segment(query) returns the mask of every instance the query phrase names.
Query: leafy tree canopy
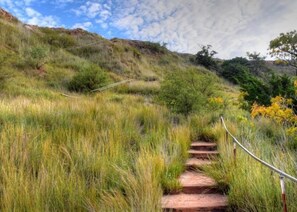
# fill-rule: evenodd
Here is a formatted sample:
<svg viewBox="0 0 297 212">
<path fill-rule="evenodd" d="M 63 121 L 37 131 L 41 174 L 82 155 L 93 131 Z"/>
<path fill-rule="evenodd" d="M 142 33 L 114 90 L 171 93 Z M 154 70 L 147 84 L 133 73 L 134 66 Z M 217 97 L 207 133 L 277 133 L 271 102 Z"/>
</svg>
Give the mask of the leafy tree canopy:
<svg viewBox="0 0 297 212">
<path fill-rule="evenodd" d="M 201 65 L 205 67 L 210 69 L 212 68 L 216 68 L 216 63 L 214 59 L 213 58 L 214 55 L 218 53 L 217 52 L 213 50 L 211 50 L 212 46 L 210 45 L 206 45 L 208 46 L 203 46 L 201 50 L 199 51 L 198 52 L 195 57 L 195 63 L 199 65 Z"/>
<path fill-rule="evenodd" d="M 166 76 L 165 80 L 162 82 L 159 97 L 160 100 L 166 104 L 166 106 L 174 112 L 179 113 L 184 115 L 188 115 L 193 112 L 198 112 L 204 109 L 208 101 L 208 98 L 212 97 L 214 93 L 215 76 L 211 74 L 198 74 L 196 70 L 189 70 L 185 71 L 177 71 Z"/>
<path fill-rule="evenodd" d="M 297 74 L 297 31 L 296 30 L 289 32 L 285 33 L 281 33 L 278 37 L 271 41 L 269 47 L 270 51 L 270 55 L 276 57 L 280 59 L 288 62 L 288 64 L 296 68 L 296 76 Z"/>
</svg>

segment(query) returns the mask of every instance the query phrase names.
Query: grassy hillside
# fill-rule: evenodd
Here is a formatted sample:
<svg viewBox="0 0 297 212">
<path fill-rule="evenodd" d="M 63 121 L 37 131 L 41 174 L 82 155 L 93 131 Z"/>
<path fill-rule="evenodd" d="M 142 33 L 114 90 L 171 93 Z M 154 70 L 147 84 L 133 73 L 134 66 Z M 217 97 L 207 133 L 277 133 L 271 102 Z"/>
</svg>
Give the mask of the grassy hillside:
<svg viewBox="0 0 297 212">
<path fill-rule="evenodd" d="M 111 77 L 111 81 L 117 81 L 127 77 L 140 80 L 149 81 L 157 81 L 163 78 L 166 73 L 180 69 L 184 69 L 190 66 L 189 59 L 185 56 L 171 52 L 164 47 L 156 43 L 124 40 L 118 39 L 107 40 L 96 34 L 90 33 L 80 29 L 70 30 L 59 28 L 54 29 L 25 25 L 18 21 L 14 17 L 10 17 L 5 13 L 1 13 L 0 18 L 0 49 L 1 47 L 0 59 L 1 67 L 6 70 L 1 77 L 2 80 L 6 85 L 4 89 L 13 95 L 23 94 L 23 87 L 41 87 L 47 89 L 56 89 L 67 90 L 67 84 L 71 79 L 75 75 L 86 67 L 92 65 L 97 66 L 104 71 Z M 14 81 L 8 80 L 13 76 Z"/>
<path fill-rule="evenodd" d="M 248 112 L 238 108 L 242 102 L 238 102 L 239 88 L 227 83 L 208 70 L 191 64 L 189 55 L 175 53 L 156 43 L 117 39 L 107 40 L 98 35 L 79 29 L 71 30 L 59 28 L 55 29 L 24 25 L 5 11 L 0 10 L 0 171 L 0 211 L 161 211 L 160 199 L 163 193 L 178 191 L 180 187 L 177 177 L 183 172 L 183 166 L 191 140 L 201 139 L 216 140 L 220 143 L 221 158 L 217 164 L 205 170 L 219 182 L 225 192 L 229 194 L 230 210 L 239 211 L 281 211 L 281 199 L 277 177 L 238 150 L 238 162 L 235 167 L 232 157 L 232 142 L 224 141 L 224 132 L 219 122 L 220 115 L 224 115 L 230 128 L 246 146 L 263 159 L 296 176 L 296 151 L 287 147 L 289 140 L 283 127 L 269 119 L 261 117 L 253 120 Z M 94 94 L 89 90 L 127 79 L 135 80 L 104 92 Z M 296 185 L 288 183 L 288 208 L 295 212 Z M 187 106 L 186 115 L 177 114 L 171 111 L 183 111 Z"/>
<path fill-rule="evenodd" d="M 10 99 L 2 99 L 0 103 L 1 136 L 1 185 L 2 191 L 0 205 L 1 210 L 10 210 L 39 211 L 43 210 L 56 211 L 66 210 L 111 211 L 146 211 L 144 210 L 155 211 L 159 209 L 159 199 L 162 194 L 162 185 L 169 188 L 174 186 L 176 176 L 181 168 L 181 162 L 185 159 L 188 142 L 190 141 L 190 133 L 186 125 L 182 124 L 173 127 L 171 114 L 164 108 L 154 105 L 146 105 L 144 97 L 135 97 L 106 93 L 91 98 L 82 96 L 76 99 L 57 97 L 53 99 L 33 99 L 21 97 Z"/>
<path fill-rule="evenodd" d="M 97 35 L 81 30 L 51 29 L 25 25 L 6 15 L 0 18 L 0 68 L 1 92 L 0 111 L 1 163 L 0 184 L 1 188 L 0 203 L 0 210 L 49 211 L 77 210 L 82 211 L 160 211 L 160 199 L 164 191 L 168 192 L 179 188 L 177 177 L 183 170 L 183 163 L 187 157 L 187 151 L 191 137 L 191 132 L 187 118 L 172 113 L 165 107 L 156 103 L 155 96 L 160 88 L 160 81 L 166 73 L 190 67 L 185 57 L 171 52 L 157 44 L 147 42 L 116 40 L 109 41 Z M 107 75 L 106 84 L 129 78 L 136 80 L 105 93 L 70 93 L 69 85 L 76 76 L 84 76 L 79 79 L 84 83 L 89 83 L 86 77 L 93 70 L 101 76 Z M 197 73 L 204 74 L 207 70 L 196 68 Z M 71 98 L 60 94 L 66 92 Z"/>
</svg>

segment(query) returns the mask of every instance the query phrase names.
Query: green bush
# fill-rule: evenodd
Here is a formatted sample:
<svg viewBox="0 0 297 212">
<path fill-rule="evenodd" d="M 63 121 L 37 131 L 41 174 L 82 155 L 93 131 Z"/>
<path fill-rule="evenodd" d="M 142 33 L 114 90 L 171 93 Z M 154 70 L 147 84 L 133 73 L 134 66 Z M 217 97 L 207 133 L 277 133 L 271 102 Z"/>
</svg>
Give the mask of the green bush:
<svg viewBox="0 0 297 212">
<path fill-rule="evenodd" d="M 83 69 L 76 75 L 71 80 L 68 85 L 68 89 L 71 91 L 82 92 L 88 92 L 95 89 L 99 88 L 107 84 L 108 80 L 108 77 L 105 72 L 100 69 L 99 67 L 93 65 Z"/>
<path fill-rule="evenodd" d="M 48 58 L 49 53 L 49 49 L 47 47 L 43 46 L 34 46 L 34 47 L 30 49 L 26 52 L 24 53 L 26 54 L 25 57 L 26 60 L 31 67 L 37 69 L 41 68 L 46 62 Z"/>
<path fill-rule="evenodd" d="M 215 60 L 213 58 L 214 55 L 218 53 L 217 52 L 213 50 L 211 50 L 212 46 L 210 45 L 206 45 L 208 46 L 203 46 L 201 51 L 198 51 L 196 55 L 195 56 L 194 62 L 198 65 L 201 65 L 209 69 L 217 69 L 217 65 Z"/>
<path fill-rule="evenodd" d="M 163 54 L 167 51 L 166 47 L 167 46 L 163 44 L 162 46 L 160 43 L 150 42 L 146 41 L 148 42 L 144 42 L 144 47 L 150 51 L 152 53 L 156 54 L 160 53 Z"/>
<path fill-rule="evenodd" d="M 214 93 L 215 76 L 210 74 L 199 74 L 194 70 L 188 70 L 186 71 L 177 71 L 168 75 L 165 79 L 161 85 L 161 91 L 160 89 L 159 99 L 165 103 L 169 109 L 170 109 L 174 112 L 183 114 L 188 115 L 193 112 L 197 112 L 203 109 L 207 103 L 208 98 L 212 96 Z"/>
<path fill-rule="evenodd" d="M 249 66 L 249 62 L 247 59 L 239 57 L 237 57 L 230 60 L 227 60 L 223 62 L 222 67 L 221 76 L 228 80 L 229 81 L 236 84 L 240 84 L 245 75 L 245 73 L 250 73 Z"/>
<path fill-rule="evenodd" d="M 267 106 L 271 104 L 271 98 L 278 96 L 283 96 L 283 97 L 292 99 L 294 109 L 296 109 L 297 101 L 295 93 L 294 85 L 294 81 L 291 77 L 272 74 L 273 75 L 267 75 L 266 80 L 263 80 L 250 74 L 246 72 L 241 76 L 243 76 L 240 84 L 242 90 L 245 94 L 244 99 L 248 104 L 247 109 L 250 109 L 254 102 L 258 103 L 256 104 Z"/>
<path fill-rule="evenodd" d="M 50 34 L 45 34 L 44 38 L 43 36 L 44 41 L 52 46 L 60 48 L 68 48 L 76 45 L 76 42 L 74 38 L 69 35 L 64 34 L 52 33 Z"/>
</svg>

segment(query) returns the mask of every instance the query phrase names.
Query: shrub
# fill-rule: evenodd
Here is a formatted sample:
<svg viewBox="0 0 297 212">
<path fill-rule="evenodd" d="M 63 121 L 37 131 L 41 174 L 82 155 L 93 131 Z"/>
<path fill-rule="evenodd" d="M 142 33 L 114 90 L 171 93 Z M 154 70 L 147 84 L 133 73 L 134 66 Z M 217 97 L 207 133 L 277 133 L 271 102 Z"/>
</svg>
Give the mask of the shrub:
<svg viewBox="0 0 297 212">
<path fill-rule="evenodd" d="M 163 54 L 165 53 L 167 49 L 166 50 L 166 45 L 163 44 L 162 46 L 160 43 L 150 42 L 146 41 L 148 42 L 144 42 L 144 44 L 145 48 L 146 48 L 152 53 L 156 54 L 160 53 Z"/>
<path fill-rule="evenodd" d="M 73 37 L 70 36 L 70 35 L 54 33 L 50 33 L 52 34 L 45 34 L 44 38 L 43 36 L 44 41 L 51 45 L 55 47 L 62 48 L 68 48 L 73 46 L 77 43 L 76 42 Z"/>
<path fill-rule="evenodd" d="M 247 103 L 247 108 L 244 109 L 250 109 L 254 102 L 256 102 L 261 105 L 269 105 L 271 96 L 270 95 L 270 90 L 269 85 L 262 80 L 250 74 L 246 73 L 243 76 L 243 82 L 240 83 L 242 94 L 243 94 L 243 98 Z"/>
<path fill-rule="evenodd" d="M 82 92 L 88 92 L 95 89 L 99 88 L 107 84 L 108 78 L 105 72 L 104 72 L 99 68 L 93 65 L 85 68 L 72 78 L 68 85 L 68 89 L 71 91 Z"/>
<path fill-rule="evenodd" d="M 218 53 L 217 52 L 213 50 L 209 50 L 213 47 L 210 45 L 206 45 L 208 46 L 203 46 L 201 51 L 197 52 L 196 56 L 195 57 L 195 63 L 199 65 L 201 65 L 207 68 L 212 69 L 216 69 L 217 67 L 216 61 L 213 58 L 214 55 Z"/>
<path fill-rule="evenodd" d="M 200 75 L 194 70 L 189 70 L 185 71 L 179 71 L 169 74 L 165 79 L 161 85 L 161 91 L 160 89 L 159 99 L 165 103 L 169 109 L 170 109 L 174 112 L 183 114 L 188 115 L 195 111 L 201 111 L 208 101 L 208 98 L 212 96 L 214 92 L 214 76 L 209 74 Z"/>
<path fill-rule="evenodd" d="M 292 107 L 296 109 L 296 105 L 297 101 L 295 93 L 294 83 L 293 79 L 287 76 L 282 76 L 271 74 L 273 75 L 267 76 L 267 80 L 262 80 L 250 74 L 245 73 L 242 78 L 240 86 L 242 91 L 244 92 L 244 97 L 243 95 L 244 100 L 248 103 L 247 109 L 250 109 L 252 105 L 256 102 L 257 104 L 266 106 L 270 105 L 270 99 L 277 96 L 281 96 L 292 99 L 293 103 Z"/>
<path fill-rule="evenodd" d="M 49 53 L 49 49 L 47 47 L 43 46 L 34 46 L 34 47 L 30 49 L 26 52 L 24 53 L 26 54 L 25 56 L 26 60 L 32 68 L 34 68 L 38 69 L 42 67 L 46 62 L 48 58 Z"/>
<path fill-rule="evenodd" d="M 247 59 L 239 57 L 237 57 L 230 60 L 228 60 L 223 62 L 222 67 L 221 75 L 226 79 L 233 83 L 237 84 L 241 82 L 243 77 L 244 77 L 245 73 L 249 73 L 250 72 L 248 64 L 249 62 Z"/>
</svg>

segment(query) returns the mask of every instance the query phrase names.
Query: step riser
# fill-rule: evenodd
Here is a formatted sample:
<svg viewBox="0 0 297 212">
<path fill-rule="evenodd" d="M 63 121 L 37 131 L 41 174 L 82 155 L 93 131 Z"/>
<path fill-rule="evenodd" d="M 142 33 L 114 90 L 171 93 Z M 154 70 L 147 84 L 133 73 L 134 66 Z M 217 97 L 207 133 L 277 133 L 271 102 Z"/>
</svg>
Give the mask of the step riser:
<svg viewBox="0 0 297 212">
<path fill-rule="evenodd" d="M 223 206 L 222 207 L 214 208 L 191 208 L 175 209 L 167 208 L 163 208 L 163 212 L 225 212 L 227 208 L 228 207 Z"/>
<path fill-rule="evenodd" d="M 201 171 L 205 170 L 206 167 L 211 165 L 196 166 L 194 165 L 186 165 L 186 171 Z"/>
<path fill-rule="evenodd" d="M 214 159 L 218 158 L 218 154 L 203 154 L 199 153 L 201 154 L 196 154 L 190 153 L 190 156 L 194 158 L 201 159 Z"/>
<path fill-rule="evenodd" d="M 188 171 L 203 170 L 203 168 L 207 166 L 208 165 L 200 166 L 190 165 L 186 165 L 186 170 Z"/>
<path fill-rule="evenodd" d="M 182 193 L 187 194 L 210 194 L 221 193 L 219 189 L 214 187 L 213 188 L 209 187 L 183 187 L 181 191 Z"/>
<path fill-rule="evenodd" d="M 190 158 L 186 161 L 186 171 L 179 177 L 179 181 L 182 187 L 181 189 L 170 194 L 162 197 L 162 211 L 167 212 L 223 212 L 227 211 L 228 200 L 223 192 L 219 189 L 217 184 L 214 179 L 208 176 L 203 173 L 203 169 L 208 166 L 216 162 L 216 160 L 219 156 L 219 152 L 217 150 L 217 146 L 215 142 L 196 141 L 191 144 L 191 148 L 188 152 Z M 201 172 L 196 170 L 201 170 Z"/>
<path fill-rule="evenodd" d="M 216 146 L 191 146 L 191 150 L 206 151 L 216 151 L 217 150 Z"/>
</svg>

